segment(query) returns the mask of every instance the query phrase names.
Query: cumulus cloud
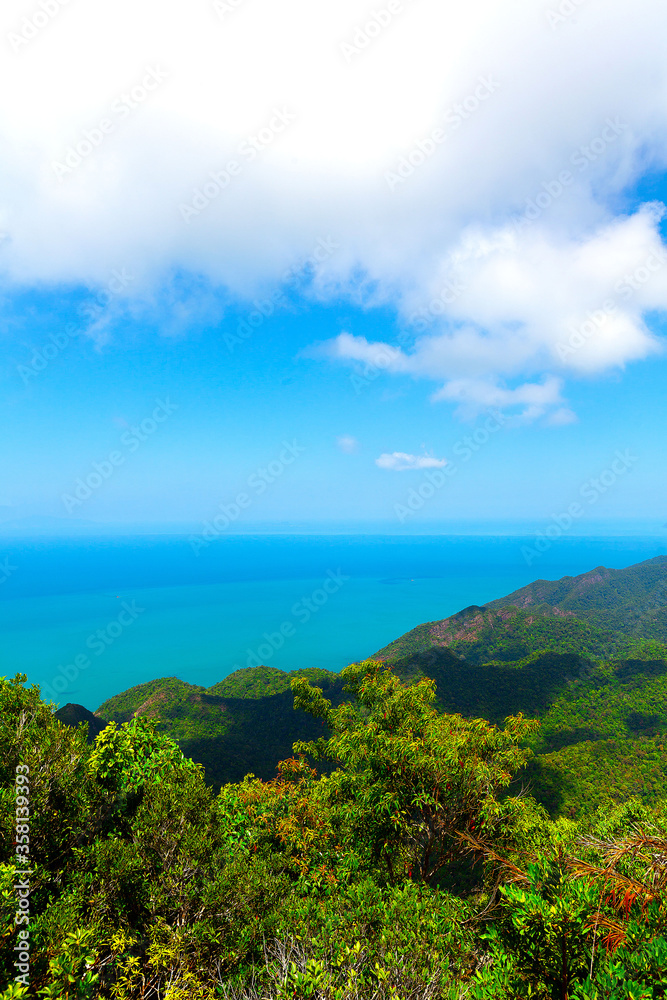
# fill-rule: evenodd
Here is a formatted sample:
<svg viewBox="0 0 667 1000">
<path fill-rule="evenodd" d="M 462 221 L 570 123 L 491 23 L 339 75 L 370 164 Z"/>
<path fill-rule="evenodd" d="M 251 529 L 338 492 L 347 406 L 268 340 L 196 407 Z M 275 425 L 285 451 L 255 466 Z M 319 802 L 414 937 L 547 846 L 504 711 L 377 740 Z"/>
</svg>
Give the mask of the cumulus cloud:
<svg viewBox="0 0 667 1000">
<path fill-rule="evenodd" d="M 392 453 L 384 453 L 375 460 L 375 464 L 380 468 L 395 471 L 418 470 L 428 468 L 443 468 L 447 463 L 446 459 L 439 459 L 426 455 L 416 455 L 400 452 L 394 452 Z"/>
<path fill-rule="evenodd" d="M 114 268 L 127 267 L 137 276 L 127 295 L 152 301 L 163 282 L 185 272 L 233 297 L 250 298 L 283 282 L 288 268 L 311 262 L 299 275 L 300 288 L 321 299 L 349 294 L 366 304 L 390 304 L 420 338 L 399 348 L 338 339 L 338 357 L 440 382 L 439 398 L 451 399 L 465 382 L 470 405 L 489 388 L 512 393 L 523 413 L 564 412 L 551 379 L 594 374 L 650 356 L 660 348 L 645 316 L 667 308 L 667 279 L 657 206 L 619 215 L 623 194 L 647 167 L 663 169 L 667 161 L 667 65 L 663 53 L 667 8 L 660 0 L 581 5 L 574 21 L 556 25 L 532 0 L 516 0 L 511 13 L 491 0 L 427 0 L 404 5 L 386 27 L 366 29 L 374 13 L 354 0 L 244 0 L 232 6 L 220 0 L 187 8 L 173 0 L 110 0 L 63 6 L 37 24 L 23 0 L 5 0 L 0 17 L 8 52 L 0 65 L 0 87 L 15 96 L 0 111 L 0 274 L 6 287 L 51 283 L 103 286 Z M 542 391 L 550 400 L 522 398 Z"/>
<path fill-rule="evenodd" d="M 503 388 L 482 380 L 470 379 L 460 379 L 449 382 L 431 397 L 435 400 L 445 400 L 458 403 L 460 415 L 473 417 L 484 409 L 508 409 L 519 408 L 521 418 L 527 422 L 542 416 L 553 407 L 561 403 L 561 382 L 557 378 L 547 378 L 541 383 L 525 383 L 513 389 Z"/>
<path fill-rule="evenodd" d="M 643 319 L 647 311 L 667 309 L 667 253 L 657 228 L 663 213 L 662 207 L 648 204 L 630 216 L 613 220 L 574 244 L 568 239 L 549 237 L 542 227 L 506 227 L 486 235 L 478 231 L 467 231 L 431 288 L 431 297 L 411 318 L 416 327 L 430 326 L 433 332 L 417 337 L 410 350 L 344 333 L 320 348 L 336 360 L 368 365 L 392 373 L 443 381 L 432 399 L 458 402 L 461 413 L 473 415 L 484 407 L 522 407 L 521 416 L 529 421 L 550 412 L 550 424 L 570 423 L 575 416 L 561 407 L 563 376 L 599 374 L 660 352 L 662 345 Z M 539 383 L 520 381 L 522 375 L 548 372 Z M 500 380 L 518 381 L 511 389 Z M 443 315 L 446 305 L 447 324 L 436 318 Z"/>
</svg>

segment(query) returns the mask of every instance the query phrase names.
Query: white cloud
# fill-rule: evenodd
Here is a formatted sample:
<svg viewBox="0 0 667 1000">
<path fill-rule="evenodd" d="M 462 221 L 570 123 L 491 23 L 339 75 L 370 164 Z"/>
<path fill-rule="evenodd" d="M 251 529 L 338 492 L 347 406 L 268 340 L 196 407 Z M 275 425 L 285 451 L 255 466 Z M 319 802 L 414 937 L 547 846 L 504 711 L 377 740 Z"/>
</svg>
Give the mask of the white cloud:
<svg viewBox="0 0 667 1000">
<path fill-rule="evenodd" d="M 340 450 L 347 454 L 353 454 L 358 450 L 359 444 L 357 439 L 349 435 L 342 435 L 337 438 L 337 444 Z"/>
<path fill-rule="evenodd" d="M 425 455 L 418 456 L 401 452 L 394 452 L 392 453 L 384 453 L 375 460 L 375 464 L 381 468 L 394 471 L 399 471 L 416 470 L 428 468 L 443 468 L 447 463 L 446 459 L 439 459 Z"/>
<path fill-rule="evenodd" d="M 321 348 L 334 359 L 379 367 L 392 374 L 404 374 L 445 382 L 432 399 L 459 402 L 461 412 L 472 415 L 487 406 L 514 407 L 523 405 L 522 418 L 532 420 L 561 405 L 562 376 L 597 374 L 662 351 L 660 340 L 645 326 L 644 313 L 667 308 L 667 252 L 656 228 L 663 212 L 652 204 L 629 216 L 615 220 L 576 242 L 548 237 L 540 226 L 516 230 L 509 227 L 488 234 L 467 230 L 431 290 L 431 297 L 413 319 L 425 327 L 427 318 L 434 322 L 438 305 L 446 298 L 448 326 L 417 338 L 410 351 L 343 333 Z M 538 372 L 548 373 L 540 383 L 522 382 L 521 377 Z M 514 388 L 503 387 L 501 380 L 519 380 Z M 561 410 L 550 422 L 565 423 Z"/>
<path fill-rule="evenodd" d="M 528 422 L 542 416 L 553 407 L 561 404 L 561 380 L 552 377 L 546 379 L 541 383 L 525 383 L 513 389 L 502 388 L 487 381 L 472 379 L 460 379 L 449 382 L 432 397 L 434 401 L 445 400 L 458 403 L 460 414 L 465 417 L 473 417 L 486 408 L 509 409 L 519 407 L 522 420 Z"/>
<path fill-rule="evenodd" d="M 363 337 L 357 337 L 343 331 L 339 336 L 332 340 L 313 348 L 309 353 L 318 356 L 329 356 L 335 359 L 359 361 L 365 365 L 379 370 L 386 369 L 393 371 L 407 370 L 406 360 L 399 349 L 385 343 L 372 343 Z"/>
<path fill-rule="evenodd" d="M 552 426 L 563 426 L 577 422 L 577 416 L 572 410 L 567 407 L 563 407 L 552 412 L 549 417 L 547 423 Z"/>
<path fill-rule="evenodd" d="M 318 263 L 312 285 L 318 297 L 354 293 L 368 303 L 389 303 L 407 319 L 421 313 L 423 336 L 408 350 L 338 339 L 339 356 L 438 381 L 444 399 L 465 379 L 471 401 L 492 387 L 514 393 L 517 406 L 556 413 L 560 400 L 529 402 L 521 398 L 554 378 L 595 374 L 653 355 L 660 345 L 644 322 L 647 311 L 667 309 L 667 267 L 632 287 L 625 282 L 661 250 L 656 211 L 647 209 L 625 218 L 614 207 L 648 163 L 656 170 L 667 164 L 667 63 L 664 58 L 667 7 L 659 0 L 588 2 L 556 30 L 533 0 L 516 0 L 511 12 L 491 0 L 427 0 L 405 5 L 392 23 L 352 55 L 345 49 L 374 11 L 354 0 L 247 0 L 220 17 L 211 2 L 185 8 L 174 0 L 71 2 L 25 41 L 26 23 L 37 9 L 20 0 L 5 0 L 0 17 L 7 50 L 0 66 L 0 88 L 13 96 L 0 111 L 0 232 L 0 272 L 9 286 L 48 282 L 104 284 L 113 268 L 126 266 L 138 277 L 126 294 L 151 300 L 164 280 L 184 271 L 249 299 L 279 282 L 286 269 L 330 237 L 340 246 Z M 611 298 L 617 306 L 573 351 L 566 350 L 571 337 Z M 80 146 L 81 162 L 62 174 L 53 162 L 75 161 Z M 137 91 L 151 71 L 154 88 Z M 183 205 L 199 206 L 185 223 Z M 388 173 L 405 175 L 390 188 Z M 492 81 L 481 99 L 480 80 Z M 439 128 L 445 141 L 429 138 Z"/>
</svg>

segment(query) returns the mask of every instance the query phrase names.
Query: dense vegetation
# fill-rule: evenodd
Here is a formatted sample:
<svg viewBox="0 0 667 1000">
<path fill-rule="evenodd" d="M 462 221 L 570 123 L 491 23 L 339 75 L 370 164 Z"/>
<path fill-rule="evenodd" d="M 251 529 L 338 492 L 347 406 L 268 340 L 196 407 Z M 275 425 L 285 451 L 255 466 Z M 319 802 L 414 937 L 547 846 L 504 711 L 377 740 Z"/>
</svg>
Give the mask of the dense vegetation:
<svg viewBox="0 0 667 1000">
<path fill-rule="evenodd" d="M 22 676 L 0 680 L 0 997 L 233 1000 L 446 1000 L 646 1000 L 667 995 L 667 657 L 657 596 L 667 559 L 620 571 L 601 570 L 555 583 L 540 581 L 492 605 L 422 626 L 369 660 L 335 674 L 311 669 L 287 674 L 268 667 L 239 671 L 209 690 L 171 678 L 141 685 L 108 701 L 94 717 L 76 705 L 54 712 Z M 23 986 L 15 961 L 30 954 Z M 624 633 L 606 618 L 635 623 Z"/>
<path fill-rule="evenodd" d="M 91 746 L 84 729 L 63 725 L 21 676 L 0 682 L 1 855 L 0 870 L 2 1000 L 17 997 L 211 1000 L 215 997 L 344 1000 L 348 998 L 556 998 L 621 1000 L 663 996 L 667 987 L 667 819 L 661 805 L 650 812 L 636 800 L 580 819 L 552 821 L 517 781 L 532 753 L 525 745 L 539 724 L 511 715 L 501 727 L 436 711 L 434 683 L 425 678 L 405 685 L 383 663 L 368 661 L 342 671 L 350 701 L 336 708 L 305 678 L 293 680 L 294 701 L 330 734 L 295 746 L 296 756 L 281 762 L 276 779 L 265 783 L 251 775 L 214 793 L 205 783 L 200 769 L 145 717 L 106 727 Z M 29 926 L 21 925 L 16 886 L 29 884 Z M 17 959 L 30 947 L 23 982 L 14 980 Z M 323 759 L 335 765 L 326 776 L 312 767 Z M 22 850 L 27 841 L 30 868 L 21 863 Z"/>
<path fill-rule="evenodd" d="M 529 607 L 533 610 L 558 609 L 559 613 L 572 615 L 606 630 L 617 631 L 627 638 L 643 638 L 667 643 L 667 556 L 659 556 L 621 570 L 599 567 L 577 577 L 566 577 L 554 582 L 540 580 L 488 605 L 489 610 L 495 611 L 508 606 Z"/>
<path fill-rule="evenodd" d="M 266 780 L 274 778 L 278 761 L 291 757 L 294 740 L 313 739 L 321 734 L 321 726 L 308 714 L 294 709 L 294 699 L 289 685 L 293 677 L 313 675 L 311 671 L 296 672 L 291 675 L 264 666 L 248 671 L 240 671 L 209 690 L 172 678 L 161 679 L 137 686 L 105 702 L 96 713 L 106 721 L 121 724 L 139 716 L 161 720 L 163 731 L 178 743 L 184 754 L 204 766 L 207 781 L 217 788 L 228 782 L 240 781 L 250 772 Z M 336 704 L 344 697 L 340 675 L 315 670 L 314 675 Z M 227 690 L 234 693 L 226 696 L 216 692 Z"/>
<path fill-rule="evenodd" d="M 436 709 L 501 724 L 506 716 L 520 712 L 542 720 L 540 734 L 528 742 L 536 757 L 526 773 L 534 795 L 555 817 L 602 805 L 618 803 L 635 793 L 646 803 L 654 802 L 663 778 L 662 745 L 667 739 L 667 661 L 640 658 L 600 661 L 574 653 L 536 652 L 516 662 L 495 661 L 475 665 L 463 660 L 447 648 L 435 647 L 426 652 L 394 661 L 393 670 L 405 683 L 428 677 L 436 682 Z M 97 714 L 120 725 L 138 715 L 158 720 L 164 733 L 176 741 L 184 753 L 203 766 L 206 780 L 217 790 L 225 783 L 239 781 L 249 772 L 270 781 L 280 760 L 291 756 L 293 741 L 318 738 L 322 726 L 306 713 L 293 708 L 293 694 L 283 686 L 309 672 L 269 675 L 268 682 L 284 690 L 253 696 L 247 692 L 267 690 L 266 674 L 255 684 L 250 670 L 237 680 L 227 679 L 233 691 L 239 680 L 246 697 L 222 697 L 204 689 L 170 678 L 138 686 L 104 703 Z M 318 671 L 317 683 L 335 706 L 347 698 L 341 675 Z"/>
</svg>

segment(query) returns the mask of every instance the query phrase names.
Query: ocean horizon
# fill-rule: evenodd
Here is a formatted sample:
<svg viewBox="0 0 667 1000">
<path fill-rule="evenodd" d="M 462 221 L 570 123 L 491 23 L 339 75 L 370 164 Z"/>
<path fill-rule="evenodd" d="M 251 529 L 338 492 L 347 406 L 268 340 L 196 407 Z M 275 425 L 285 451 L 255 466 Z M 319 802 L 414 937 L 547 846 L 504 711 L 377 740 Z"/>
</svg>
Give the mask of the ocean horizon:
<svg viewBox="0 0 667 1000">
<path fill-rule="evenodd" d="M 367 657 L 418 624 L 443 618 L 472 604 L 483 604 L 536 580 L 578 575 L 599 565 L 621 568 L 667 552 L 667 538 L 656 536 L 563 536 L 538 552 L 533 535 L 232 535 L 214 540 L 196 554 L 187 535 L 3 538 L 4 579 L 0 586 L 0 674 L 23 673 L 57 704 L 76 702 L 94 711 L 110 696 L 158 677 L 173 676 L 208 688 L 235 670 L 263 663 L 286 671 L 311 666 L 338 671 L 350 663 Z"/>
</svg>

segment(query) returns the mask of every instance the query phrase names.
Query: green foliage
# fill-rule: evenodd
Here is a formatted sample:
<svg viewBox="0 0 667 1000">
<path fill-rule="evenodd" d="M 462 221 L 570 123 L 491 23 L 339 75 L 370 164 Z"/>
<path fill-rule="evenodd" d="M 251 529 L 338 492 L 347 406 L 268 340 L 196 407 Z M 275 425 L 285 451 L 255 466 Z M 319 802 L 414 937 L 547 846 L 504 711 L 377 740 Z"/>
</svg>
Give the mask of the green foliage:
<svg viewBox="0 0 667 1000">
<path fill-rule="evenodd" d="M 493 612 L 509 606 L 528 607 L 534 613 L 552 613 L 555 606 L 562 613 L 569 613 L 600 628 L 620 633 L 624 639 L 632 638 L 667 643 L 667 556 L 660 556 L 620 570 L 599 567 L 577 577 L 565 577 L 555 582 L 539 580 L 505 597 L 489 603 L 488 608 Z"/>
<path fill-rule="evenodd" d="M 283 687 L 281 679 L 287 677 L 287 688 L 271 694 L 250 696 L 249 691 L 263 686 L 267 668 L 256 668 L 230 683 L 239 696 L 222 696 L 219 692 L 225 681 L 209 690 L 171 678 L 149 682 L 108 700 L 98 710 L 97 715 L 106 720 L 124 723 L 137 716 L 159 718 L 162 731 L 179 744 L 184 754 L 204 767 L 207 781 L 216 789 L 227 783 L 240 781 L 245 774 L 252 772 L 267 780 L 273 778 L 278 761 L 290 756 L 294 739 L 312 739 L 321 733 L 321 726 L 303 712 L 294 712 L 289 681 L 293 675 L 280 672 L 281 684 L 274 684 L 269 674 L 272 687 Z M 341 678 L 324 671 L 298 671 L 297 675 L 321 679 L 334 701 L 339 702 L 343 696 Z"/>
<path fill-rule="evenodd" d="M 329 687 L 338 681 L 338 675 L 327 670 L 316 668 L 306 668 L 301 670 L 288 672 L 270 666 L 260 666 L 252 668 L 244 668 L 234 672 L 209 689 L 210 694 L 231 698 L 260 698 L 289 691 L 292 678 L 305 677 L 312 681 Z"/>
<path fill-rule="evenodd" d="M 599 905 L 599 894 L 595 887 L 583 881 L 573 880 L 562 858 L 556 856 L 528 866 L 527 876 L 518 884 L 508 884 L 500 889 L 503 902 L 500 915 L 481 939 L 489 943 L 491 950 L 491 964 L 476 975 L 471 994 L 472 1000 L 485 1000 L 488 996 L 517 999 L 528 996 L 561 998 L 569 996 L 576 983 L 585 981 L 590 967 L 592 942 L 587 923 Z"/>
<path fill-rule="evenodd" d="M 457 982 L 467 976 L 474 963 L 473 936 L 465 922 L 471 911 L 462 902 L 421 884 L 408 882 L 401 886 L 380 888 L 371 877 L 342 887 L 334 894 L 290 900 L 281 911 L 279 925 L 266 962 L 267 996 L 292 997 L 296 985 L 303 990 L 320 990 L 315 996 L 346 998 L 352 996 L 370 997 L 458 995 Z"/>
<path fill-rule="evenodd" d="M 499 726 L 507 716 L 522 713 L 544 721 L 539 735 L 527 741 L 536 756 L 527 773 L 534 793 L 555 816 L 576 813 L 635 793 L 655 802 L 664 778 L 661 756 L 662 735 L 667 729 L 667 647 L 658 640 L 667 637 L 667 559 L 662 557 L 622 570 L 597 569 L 578 577 L 553 582 L 539 581 L 484 608 L 473 606 L 442 621 L 422 624 L 378 653 L 404 682 L 429 676 L 437 685 L 436 707 L 442 712 L 484 719 Z M 216 789 L 251 772 L 269 781 L 278 762 L 291 754 L 293 741 L 310 742 L 328 731 L 321 721 L 293 709 L 290 681 L 307 678 L 336 706 L 345 699 L 342 676 L 314 669 L 289 673 L 265 666 L 238 671 L 208 690 L 171 678 L 150 682 L 107 701 L 98 711 L 99 717 L 120 723 L 140 714 L 161 719 L 163 729 L 190 758 L 204 765 L 207 781 Z M 599 770 L 591 766 L 591 759 L 601 762 Z"/>
<path fill-rule="evenodd" d="M 95 952 L 91 948 L 93 933 L 89 930 L 78 930 L 67 934 L 63 942 L 59 954 L 50 959 L 48 975 L 50 983 L 39 991 L 39 995 L 47 1000 L 88 1000 L 96 995 L 99 975 L 91 971 L 96 958 Z"/>
<path fill-rule="evenodd" d="M 488 1000 L 643 1000 L 667 996 L 667 800 L 664 795 L 667 661 L 661 645 L 661 578 L 667 559 L 622 571 L 600 570 L 553 584 L 543 580 L 487 609 L 473 608 L 394 643 L 395 663 L 356 663 L 337 675 L 315 670 L 286 673 L 265 668 L 239 672 L 209 691 L 173 678 L 140 686 L 105 704 L 99 714 L 110 722 L 91 747 L 86 730 L 63 725 L 22 675 L 0 681 L 0 991 L 0 998 L 101 998 L 105 1000 L 293 1000 Z M 30 800 L 30 988 L 13 981 L 16 946 L 16 810 Z M 633 613 L 625 638 L 604 621 Z M 525 775 L 540 802 L 519 787 Z M 18 764 L 30 781 L 16 781 Z"/>
<path fill-rule="evenodd" d="M 161 781 L 171 772 L 178 769 L 195 770 L 194 762 L 185 757 L 176 744 L 167 737 L 156 733 L 157 722 L 140 716 L 123 725 L 120 729 L 111 721 L 97 738 L 88 762 L 88 768 L 95 781 L 104 788 L 114 792 L 138 791 L 147 781 Z"/>
<path fill-rule="evenodd" d="M 0 1000 L 21 1000 L 29 995 L 29 988 L 19 983 L 15 982 L 9 985 L 0 995 Z"/>
<path fill-rule="evenodd" d="M 82 777 L 88 787 L 89 809 L 78 817 L 78 833 L 34 915 L 35 979 L 42 996 L 135 996 L 141 981 L 163 990 L 170 981 L 186 996 L 207 996 L 217 983 L 263 976 L 281 997 L 287 990 L 322 991 L 343 997 L 352 989 L 366 995 L 399 996 L 437 982 L 451 985 L 474 966 L 468 904 L 427 883 L 456 851 L 456 827 L 500 829 L 511 825 L 511 808 L 493 798 L 527 756 L 516 745 L 529 726 L 515 719 L 501 732 L 485 723 L 443 718 L 432 708 L 433 682 L 406 686 L 376 663 L 348 669 L 343 678 L 358 704 L 336 708 L 303 678 L 294 681 L 308 707 L 331 724 L 337 765 L 334 774 L 318 776 L 303 758 L 283 761 L 276 779 L 267 783 L 251 776 L 212 797 L 196 767 L 145 717 L 105 728 L 91 748 L 79 737 L 78 747 Z M 266 940 L 273 956 L 267 966 Z"/>
<path fill-rule="evenodd" d="M 574 817 L 588 813 L 602 806 L 609 807 L 619 803 L 631 796 L 637 796 L 647 803 L 657 804 L 663 797 L 667 778 L 667 760 L 661 740 L 608 740 L 586 741 L 568 746 L 557 752 L 537 756 L 528 765 L 526 775 L 533 792 L 549 809 L 553 815 L 568 815 Z"/>
<path fill-rule="evenodd" d="M 547 604 L 528 609 L 512 606 L 504 606 L 496 610 L 474 606 L 444 620 L 419 626 L 376 654 L 376 658 L 393 663 L 436 649 L 446 648 L 473 665 L 492 662 L 513 662 L 546 650 L 556 653 L 581 655 L 590 658 L 618 655 L 644 654 L 646 650 L 655 647 L 657 656 L 667 655 L 667 646 L 641 638 L 632 639 L 612 629 L 556 611 Z"/>
<path fill-rule="evenodd" d="M 647 939 L 645 923 L 632 922 L 628 929 L 629 934 L 633 939 L 633 945 L 620 948 L 615 954 L 602 960 L 599 964 L 594 975 L 578 985 L 572 996 L 572 1000 L 647 1000 L 664 997 L 667 992 L 667 940 L 662 938 Z"/>
<path fill-rule="evenodd" d="M 439 715 L 432 706 L 435 697 L 434 682 L 426 679 L 405 687 L 389 668 L 374 660 L 350 666 L 343 671 L 347 691 L 354 693 L 358 705 L 345 704 L 336 710 L 306 679 L 292 681 L 296 705 L 323 719 L 332 730 L 332 736 L 315 742 L 294 744 L 297 751 L 333 761 L 338 765 L 324 786 L 327 805 L 334 813 L 333 822 L 347 832 L 347 842 L 365 867 L 381 872 L 392 883 L 407 876 L 429 880 L 454 857 L 457 832 L 495 829 L 497 834 L 508 822 L 518 804 L 508 797 L 501 806 L 496 797 L 526 761 L 530 752 L 518 748 L 518 743 L 534 730 L 536 724 L 510 717 L 501 731 L 481 720 L 466 720 L 459 716 Z"/>
</svg>

